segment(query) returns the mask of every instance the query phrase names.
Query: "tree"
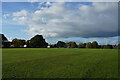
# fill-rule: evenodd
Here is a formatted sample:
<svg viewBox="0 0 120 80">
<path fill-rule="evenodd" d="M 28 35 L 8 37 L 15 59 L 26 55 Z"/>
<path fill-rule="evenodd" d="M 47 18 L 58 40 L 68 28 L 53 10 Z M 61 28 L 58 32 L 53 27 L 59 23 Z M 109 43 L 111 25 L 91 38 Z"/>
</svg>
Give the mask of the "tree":
<svg viewBox="0 0 120 80">
<path fill-rule="evenodd" d="M 10 43 L 6 37 L 5 38 L 4 34 L 0 34 L 0 42 L 3 42 L 1 43 L 0 43 L 0 47 L 10 47 Z"/>
<path fill-rule="evenodd" d="M 27 40 L 26 43 L 27 47 L 30 47 L 30 40 Z"/>
<path fill-rule="evenodd" d="M 57 44 L 50 45 L 53 47 L 51 48 L 57 48 Z"/>
<path fill-rule="evenodd" d="M 68 41 L 65 45 L 66 48 L 70 48 L 70 45 Z"/>
<path fill-rule="evenodd" d="M 57 43 L 57 47 L 62 48 L 63 46 L 64 48 L 66 43 L 62 41 L 58 41 Z"/>
<path fill-rule="evenodd" d="M 118 49 L 120 49 L 120 42 L 118 45 Z"/>
<path fill-rule="evenodd" d="M 113 48 L 112 45 L 108 44 L 106 45 L 104 45 L 104 49 L 112 49 Z"/>
<path fill-rule="evenodd" d="M 46 44 L 46 42 L 42 35 L 35 35 L 34 37 L 30 39 L 29 45 L 30 47 L 43 48 L 47 48 L 48 44 L 47 42 Z"/>
<path fill-rule="evenodd" d="M 84 47 L 85 49 L 86 47 L 86 43 L 83 43 Z"/>
<path fill-rule="evenodd" d="M 78 48 L 84 48 L 84 44 L 82 43 L 81 42 L 78 46 Z"/>
<path fill-rule="evenodd" d="M 17 39 L 16 38 L 12 40 L 12 45 L 13 43 L 14 47 L 24 47 L 25 44 L 25 40 Z"/>
<path fill-rule="evenodd" d="M 93 41 L 92 44 L 92 48 L 98 48 L 99 46 L 98 47 L 98 42 L 97 41 Z"/>
<path fill-rule="evenodd" d="M 78 47 L 76 43 L 74 42 L 69 41 L 71 42 L 67 43 L 69 48 L 77 48 Z"/>
<path fill-rule="evenodd" d="M 92 44 L 93 43 L 89 42 L 86 44 L 86 48 L 92 48 Z"/>
<path fill-rule="evenodd" d="M 2 41 L 8 41 L 8 39 L 2 34 L 1 33 L 2 37 Z"/>
<path fill-rule="evenodd" d="M 74 42 L 72 42 L 71 48 L 77 48 L 78 47 L 76 43 Z"/>
</svg>

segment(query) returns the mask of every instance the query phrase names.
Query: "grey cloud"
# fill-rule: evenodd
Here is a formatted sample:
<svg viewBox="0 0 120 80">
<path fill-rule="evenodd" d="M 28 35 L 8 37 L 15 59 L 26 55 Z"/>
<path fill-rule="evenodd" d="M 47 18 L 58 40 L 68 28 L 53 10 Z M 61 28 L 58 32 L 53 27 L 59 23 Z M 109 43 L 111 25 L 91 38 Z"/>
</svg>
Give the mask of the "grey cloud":
<svg viewBox="0 0 120 80">
<path fill-rule="evenodd" d="M 27 18 L 26 20 L 29 20 L 29 22 L 24 20 L 24 24 L 27 24 L 29 27 L 29 29 L 24 31 L 28 32 L 27 33 L 31 35 L 40 34 L 44 35 L 46 37 L 57 37 L 61 38 L 78 37 L 83 37 L 87 38 L 94 37 L 113 37 L 118 35 L 118 11 L 118 4 L 116 3 L 93 3 L 90 5 L 85 5 L 81 4 L 77 6 L 76 5 L 77 10 L 73 10 L 69 8 L 71 6 L 68 6 L 64 3 L 53 3 L 50 8 L 46 8 L 42 10 L 38 10 L 31 14 L 30 13 L 31 21 L 27 15 L 26 19 Z"/>
</svg>

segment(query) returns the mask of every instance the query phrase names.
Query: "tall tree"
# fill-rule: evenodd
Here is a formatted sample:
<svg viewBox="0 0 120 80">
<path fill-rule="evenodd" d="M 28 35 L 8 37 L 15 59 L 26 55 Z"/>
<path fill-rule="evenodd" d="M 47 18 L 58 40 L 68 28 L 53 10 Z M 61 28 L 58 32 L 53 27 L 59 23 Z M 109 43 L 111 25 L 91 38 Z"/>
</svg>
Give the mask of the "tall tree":
<svg viewBox="0 0 120 80">
<path fill-rule="evenodd" d="M 6 37 L 5 38 L 4 34 L 0 34 L 0 40 L 1 44 L 0 42 L 0 47 L 10 47 L 10 43 Z"/>
<path fill-rule="evenodd" d="M 48 44 L 45 40 L 42 35 L 35 35 L 34 37 L 30 39 L 30 40 L 29 46 L 32 47 L 41 48 L 45 48 L 49 45 Z"/>
<path fill-rule="evenodd" d="M 58 41 L 57 43 L 57 47 L 62 48 L 63 46 L 64 48 L 66 43 L 62 41 Z"/>
<path fill-rule="evenodd" d="M 92 44 L 93 49 L 94 48 L 98 48 L 98 42 L 97 41 L 93 41 Z"/>
<path fill-rule="evenodd" d="M 77 48 L 78 47 L 76 43 L 75 42 L 71 42 L 71 40 L 68 44 L 69 47 L 72 48 Z"/>
<path fill-rule="evenodd" d="M 2 41 L 9 40 L 2 34 L 1 33 L 2 37 Z"/>
<path fill-rule="evenodd" d="M 92 44 L 93 43 L 89 42 L 86 44 L 86 48 L 92 48 Z"/>
</svg>

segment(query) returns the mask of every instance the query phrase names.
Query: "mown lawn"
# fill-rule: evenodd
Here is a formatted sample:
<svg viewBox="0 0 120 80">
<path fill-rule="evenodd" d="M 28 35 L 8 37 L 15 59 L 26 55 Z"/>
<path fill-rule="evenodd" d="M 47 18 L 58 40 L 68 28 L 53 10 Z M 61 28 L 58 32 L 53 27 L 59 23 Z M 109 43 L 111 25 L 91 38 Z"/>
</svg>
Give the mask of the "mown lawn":
<svg viewBox="0 0 120 80">
<path fill-rule="evenodd" d="M 3 70 L 2 75 L 3 78 L 117 78 L 118 76 L 118 50 L 116 49 L 67 49 L 49 48 L 51 49 L 43 48 L 13 48 L 9 49 L 2 49 L 2 57 L 3 61 L 2 66 Z"/>
</svg>

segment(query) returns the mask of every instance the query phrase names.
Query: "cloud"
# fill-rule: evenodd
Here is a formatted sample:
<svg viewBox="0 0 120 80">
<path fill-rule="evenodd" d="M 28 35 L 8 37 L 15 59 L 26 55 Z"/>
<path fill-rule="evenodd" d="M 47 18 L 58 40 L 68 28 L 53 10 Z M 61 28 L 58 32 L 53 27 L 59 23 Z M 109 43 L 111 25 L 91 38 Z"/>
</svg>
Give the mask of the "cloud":
<svg viewBox="0 0 120 80">
<path fill-rule="evenodd" d="M 22 16 L 23 17 L 14 17 L 13 20 L 15 21 L 19 21 L 19 24 L 26 24 L 26 23 L 28 19 L 26 17 Z"/>
<path fill-rule="evenodd" d="M 5 19 L 10 16 L 9 14 L 5 14 L 3 15 L 4 19 Z"/>
<path fill-rule="evenodd" d="M 86 2 L 119 2 L 119 0 L 86 0 Z"/>
<path fill-rule="evenodd" d="M 14 12 L 13 15 L 13 19 L 11 20 L 16 21 L 18 21 L 19 24 L 24 24 L 22 25 L 27 24 L 27 21 L 29 24 L 28 17 L 28 12 L 26 10 L 22 10 L 18 12 Z"/>
<path fill-rule="evenodd" d="M 45 37 L 57 37 L 61 38 L 78 37 L 88 38 L 95 37 L 112 37 L 117 36 L 118 32 L 118 13 L 117 15 L 118 7 L 117 9 L 118 4 L 116 3 L 97 3 L 93 3 L 90 5 L 88 5 L 80 4 L 76 6 L 76 10 L 72 9 L 72 4 L 76 4 L 75 3 L 69 4 L 58 2 L 60 3 L 51 3 L 53 4 L 49 7 L 43 7 L 43 9 L 38 10 L 28 15 L 30 16 L 24 16 L 29 12 L 23 11 L 13 13 L 13 16 L 16 16 L 12 19 L 14 20 L 21 24 L 21 22 L 23 22 L 22 24 L 28 25 L 29 27 L 30 28 L 24 31 L 31 35 L 40 34 L 43 35 Z M 23 17 L 17 17 L 18 15 Z"/>
<path fill-rule="evenodd" d="M 23 16 L 27 16 L 27 14 L 28 14 L 26 10 L 22 10 L 19 12 L 15 12 L 14 11 L 13 16 L 18 16 L 16 17 Z"/>
<path fill-rule="evenodd" d="M 33 2 L 38 2 L 38 0 L 29 0 L 27 1 L 32 3 Z"/>
</svg>

